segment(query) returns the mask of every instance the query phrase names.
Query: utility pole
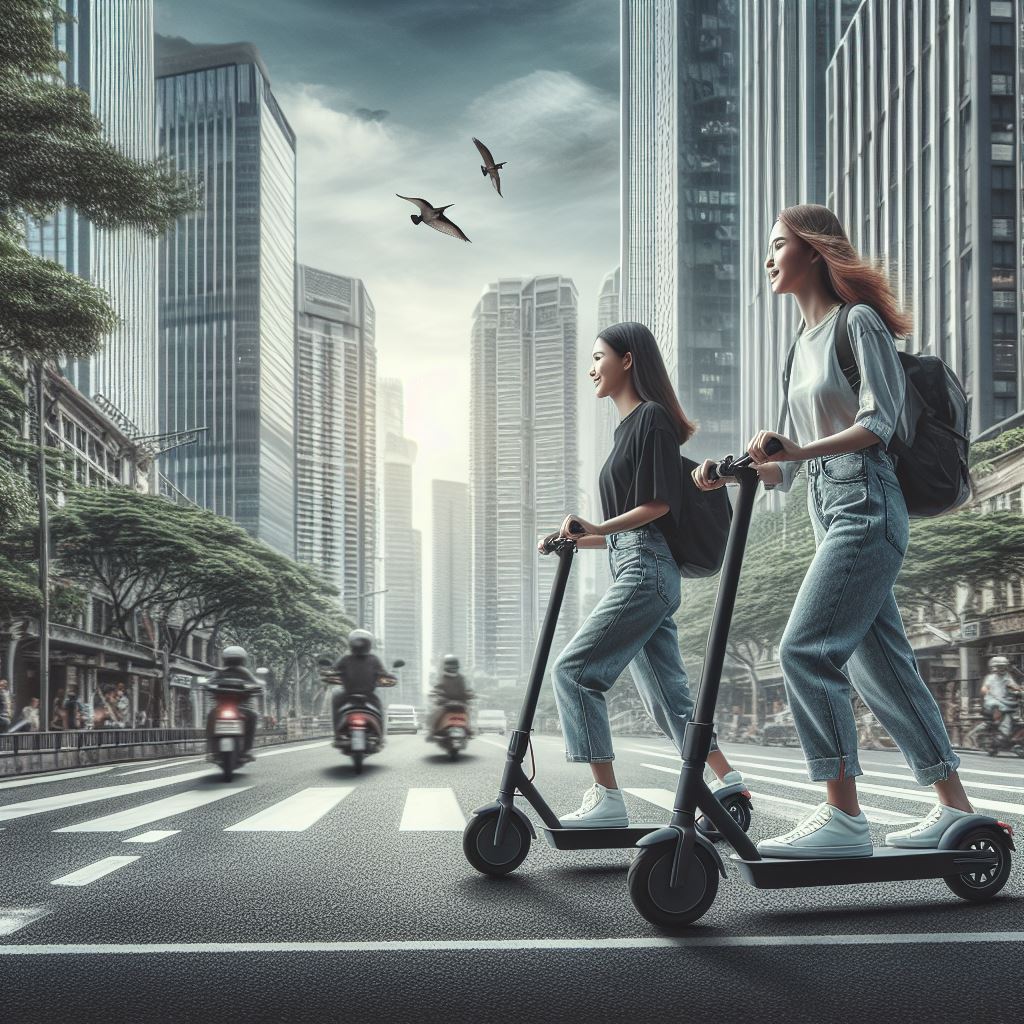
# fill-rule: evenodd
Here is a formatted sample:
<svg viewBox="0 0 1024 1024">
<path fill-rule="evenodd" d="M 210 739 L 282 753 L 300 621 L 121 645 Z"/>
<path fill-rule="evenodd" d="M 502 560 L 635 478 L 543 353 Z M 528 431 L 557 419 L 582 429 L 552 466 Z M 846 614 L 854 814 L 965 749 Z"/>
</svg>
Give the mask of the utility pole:
<svg viewBox="0 0 1024 1024">
<path fill-rule="evenodd" d="M 38 448 L 38 493 L 39 549 L 38 570 L 41 604 L 39 623 L 39 671 L 40 731 L 48 731 L 50 714 L 48 667 L 49 661 L 49 599 L 48 584 L 49 578 L 48 523 L 45 420 L 45 374 L 43 360 L 36 364 L 37 390 Z"/>
</svg>

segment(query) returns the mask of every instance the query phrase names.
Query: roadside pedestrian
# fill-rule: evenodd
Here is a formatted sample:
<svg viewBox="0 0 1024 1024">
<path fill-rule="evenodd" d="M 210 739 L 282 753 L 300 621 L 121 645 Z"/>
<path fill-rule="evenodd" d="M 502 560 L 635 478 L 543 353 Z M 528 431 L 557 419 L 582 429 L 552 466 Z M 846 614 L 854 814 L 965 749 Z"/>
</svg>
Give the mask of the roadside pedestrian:
<svg viewBox="0 0 1024 1024">
<path fill-rule="evenodd" d="M 5 678 L 0 678 L 0 733 L 4 733 L 8 731 L 12 723 L 13 715 L 13 704 L 8 680 Z"/>
</svg>

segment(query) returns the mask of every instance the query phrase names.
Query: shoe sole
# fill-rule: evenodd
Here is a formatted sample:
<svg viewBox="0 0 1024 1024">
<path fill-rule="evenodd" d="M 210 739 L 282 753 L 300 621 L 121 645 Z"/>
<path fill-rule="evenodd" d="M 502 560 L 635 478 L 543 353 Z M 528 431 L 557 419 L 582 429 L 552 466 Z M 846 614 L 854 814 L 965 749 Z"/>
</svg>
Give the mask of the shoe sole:
<svg viewBox="0 0 1024 1024">
<path fill-rule="evenodd" d="M 567 829 L 604 828 L 628 828 L 629 824 L 628 820 L 624 821 L 617 820 L 611 821 L 603 821 L 583 822 L 579 821 L 567 822 L 560 818 L 560 827 Z"/>
<path fill-rule="evenodd" d="M 873 847 L 870 843 L 853 845 L 810 848 L 806 847 L 790 847 L 783 845 L 776 847 L 763 847 L 759 844 L 757 848 L 759 853 L 763 856 L 768 857 L 790 859 L 816 859 L 869 857 L 873 855 Z"/>
</svg>

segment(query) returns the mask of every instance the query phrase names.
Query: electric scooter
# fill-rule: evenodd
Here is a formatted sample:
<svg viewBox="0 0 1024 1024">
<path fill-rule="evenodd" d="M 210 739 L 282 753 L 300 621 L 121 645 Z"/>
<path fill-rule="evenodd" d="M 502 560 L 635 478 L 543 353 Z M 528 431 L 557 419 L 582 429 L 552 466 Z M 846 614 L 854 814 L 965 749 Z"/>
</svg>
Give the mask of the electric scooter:
<svg viewBox="0 0 1024 1024">
<path fill-rule="evenodd" d="M 565 850 L 627 848 L 662 827 L 657 824 L 632 824 L 626 827 L 584 828 L 564 828 L 523 769 L 546 665 L 576 547 L 573 538 L 555 538 L 546 545 L 546 550 L 557 553 L 559 561 L 534 657 L 530 678 L 516 729 L 512 732 L 497 800 L 474 811 L 464 831 L 463 849 L 469 863 L 480 872 L 492 876 L 506 875 L 519 866 L 526 857 L 537 834 L 532 821 L 513 801 L 518 791 L 540 816 L 545 839 L 552 848 Z M 742 834 L 750 822 L 750 795 L 743 784 L 733 784 L 717 790 L 712 798 L 721 811 Z M 573 521 L 569 526 L 572 533 L 583 532 L 579 524 Z M 717 831 L 702 823 L 716 839 Z"/>
<path fill-rule="evenodd" d="M 938 849 L 875 848 L 870 857 L 808 859 L 763 857 L 729 814 L 725 812 L 703 780 L 726 646 L 758 481 L 749 454 L 735 460 L 730 457 L 713 467 L 716 477 L 732 476 L 739 482 L 739 498 L 734 511 L 694 714 L 685 729 L 680 773 L 672 818 L 666 827 L 642 837 L 627 876 L 629 895 L 640 914 L 654 925 L 669 929 L 691 925 L 711 907 L 726 868 L 717 850 L 696 826 L 695 818 L 700 810 L 736 852 L 730 858 L 748 883 L 759 889 L 772 889 L 941 878 L 952 891 L 965 900 L 984 903 L 1002 890 L 1010 873 L 1013 832 L 1011 826 L 983 814 L 966 815 L 945 831 Z M 765 447 L 770 455 L 780 450 L 782 445 L 773 437 Z"/>
</svg>

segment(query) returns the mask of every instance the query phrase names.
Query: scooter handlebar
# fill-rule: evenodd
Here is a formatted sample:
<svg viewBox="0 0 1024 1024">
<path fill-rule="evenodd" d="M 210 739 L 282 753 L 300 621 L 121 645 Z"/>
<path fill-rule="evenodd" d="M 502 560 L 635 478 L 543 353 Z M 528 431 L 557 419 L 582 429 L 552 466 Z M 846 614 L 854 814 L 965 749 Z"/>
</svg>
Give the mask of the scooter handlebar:
<svg viewBox="0 0 1024 1024">
<path fill-rule="evenodd" d="M 544 541 L 544 550 L 549 553 L 553 551 L 560 550 L 568 540 L 567 538 L 560 538 L 557 531 L 547 536 Z M 569 526 L 570 533 L 577 534 L 583 534 L 585 531 L 581 524 L 574 519 Z"/>
<path fill-rule="evenodd" d="M 749 452 L 737 459 L 728 456 L 710 468 L 709 474 L 713 481 L 723 477 L 735 475 L 734 470 L 748 468 L 752 461 L 752 457 Z M 771 437 L 765 445 L 766 454 L 772 455 L 782 450 L 783 445 L 777 438 Z"/>
</svg>

